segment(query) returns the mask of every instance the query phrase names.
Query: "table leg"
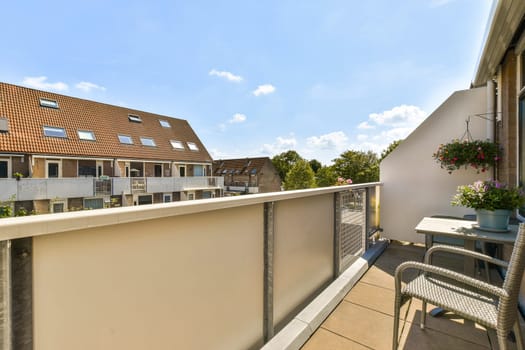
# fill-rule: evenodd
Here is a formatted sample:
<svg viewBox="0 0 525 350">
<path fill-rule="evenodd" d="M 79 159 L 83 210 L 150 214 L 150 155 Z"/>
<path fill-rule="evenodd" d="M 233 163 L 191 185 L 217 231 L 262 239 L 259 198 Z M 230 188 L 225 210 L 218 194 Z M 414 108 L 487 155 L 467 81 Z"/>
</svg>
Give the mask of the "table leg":
<svg viewBox="0 0 525 350">
<path fill-rule="evenodd" d="M 475 275 L 475 259 L 471 257 L 466 257 L 465 255 L 464 260 L 464 271 L 465 275 L 474 277 Z M 468 239 L 464 240 L 464 248 L 468 250 L 474 251 L 475 249 L 475 241 L 473 240 Z"/>
</svg>

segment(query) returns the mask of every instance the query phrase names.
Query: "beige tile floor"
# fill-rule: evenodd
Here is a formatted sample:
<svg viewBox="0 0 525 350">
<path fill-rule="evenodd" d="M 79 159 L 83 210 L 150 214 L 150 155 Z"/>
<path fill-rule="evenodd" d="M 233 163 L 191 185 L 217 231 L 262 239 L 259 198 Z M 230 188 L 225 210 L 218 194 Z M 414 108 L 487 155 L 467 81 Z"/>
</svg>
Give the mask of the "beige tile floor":
<svg viewBox="0 0 525 350">
<path fill-rule="evenodd" d="M 302 348 L 304 350 L 377 349 L 391 349 L 392 339 L 394 292 L 394 270 L 402 262 L 408 260 L 421 261 L 425 249 L 418 245 L 404 245 L 394 241 L 325 321 Z M 400 349 L 410 350 L 429 349 L 461 350 L 466 349 L 498 349 L 495 334 L 491 331 L 487 332 L 485 328 L 451 314 L 447 314 L 441 317 L 427 317 L 427 325 L 424 331 L 420 329 L 421 303 L 415 299 L 404 305 L 401 314 L 404 321 L 400 324 Z M 440 258 L 436 263 L 461 271 L 464 262 L 454 257 L 449 256 Z M 509 348 L 516 349 L 515 344 L 511 343 Z M 407 280 L 414 277 L 407 275 Z M 497 278 L 494 270 L 493 275 Z"/>
</svg>

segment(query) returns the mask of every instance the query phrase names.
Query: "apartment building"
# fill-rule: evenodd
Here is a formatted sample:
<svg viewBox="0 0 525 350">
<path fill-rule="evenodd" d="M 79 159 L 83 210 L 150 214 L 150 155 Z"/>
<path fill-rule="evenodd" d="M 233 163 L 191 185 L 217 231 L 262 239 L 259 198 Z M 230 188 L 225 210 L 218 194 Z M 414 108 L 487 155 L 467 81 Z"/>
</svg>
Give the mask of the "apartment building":
<svg viewBox="0 0 525 350">
<path fill-rule="evenodd" d="M 271 161 L 269 157 L 260 157 L 256 158 L 245 158 L 235 159 L 217 160 L 213 162 L 214 175 L 223 177 L 225 195 L 249 194 L 254 193 L 276 192 L 281 190 L 281 179 L 278 172 Z"/>
<path fill-rule="evenodd" d="M 42 213 L 157 203 L 215 197 L 222 194 L 222 178 L 212 176 L 212 158 L 194 131 L 186 120 L 141 111 L 8 84 L 0 82 L 0 201 L 12 203 L 14 214 L 22 210 Z"/>
</svg>

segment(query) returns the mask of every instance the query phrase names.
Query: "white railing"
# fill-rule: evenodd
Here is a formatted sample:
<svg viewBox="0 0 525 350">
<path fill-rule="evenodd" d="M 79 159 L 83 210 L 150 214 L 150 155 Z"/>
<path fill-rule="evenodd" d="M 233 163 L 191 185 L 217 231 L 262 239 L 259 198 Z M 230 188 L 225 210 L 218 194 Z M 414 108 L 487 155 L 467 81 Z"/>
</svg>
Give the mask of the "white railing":
<svg viewBox="0 0 525 350">
<path fill-rule="evenodd" d="M 177 349 L 252 349 L 260 347 L 287 323 L 304 306 L 341 273 L 354 254 L 361 254 L 372 244 L 368 237 L 380 225 L 372 214 L 380 204 L 374 190 L 379 184 L 370 184 L 259 194 L 235 197 L 34 216 L 0 220 L 0 290 L 3 302 L 0 307 L 0 339 L 7 339 L 14 349 L 20 344 L 31 344 L 32 349 L 84 349 L 103 348 L 126 349 L 160 348 Z"/>
<path fill-rule="evenodd" d="M 174 192 L 189 190 L 215 189 L 223 187 L 223 177 L 174 177 L 124 178 L 117 177 L 105 179 L 101 179 L 89 177 L 80 177 L 78 178 L 23 178 L 19 180 L 13 179 L 0 179 L 0 201 L 9 201 L 40 200 L 60 198 L 67 198 L 90 197 L 102 195 L 118 195 L 136 193 L 151 193 Z"/>
</svg>

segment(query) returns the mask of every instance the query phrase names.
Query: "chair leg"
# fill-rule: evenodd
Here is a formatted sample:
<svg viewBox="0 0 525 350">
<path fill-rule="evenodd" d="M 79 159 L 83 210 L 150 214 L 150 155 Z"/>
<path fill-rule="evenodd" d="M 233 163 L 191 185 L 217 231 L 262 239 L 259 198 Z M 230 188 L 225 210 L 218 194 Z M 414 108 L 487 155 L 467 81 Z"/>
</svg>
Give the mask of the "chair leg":
<svg viewBox="0 0 525 350">
<path fill-rule="evenodd" d="M 426 321 L 427 307 L 427 303 L 426 301 L 422 301 L 422 305 L 421 316 L 420 328 L 423 329 L 425 328 Z"/>
<path fill-rule="evenodd" d="M 398 339 L 400 315 L 401 301 L 401 295 L 396 291 L 395 301 L 394 306 L 394 317 L 393 334 L 392 350 L 397 350 L 399 341 Z"/>
<path fill-rule="evenodd" d="M 491 281 L 490 276 L 489 263 L 486 261 L 482 261 L 484 262 L 484 267 L 487 281 L 490 285 Z M 487 255 L 487 251 L 486 242 L 481 242 L 482 253 Z"/>
<path fill-rule="evenodd" d="M 515 334 L 517 349 L 524 349 L 523 337 L 522 336 L 521 329 L 519 321 L 520 316 L 518 312 L 518 316 L 513 327 L 514 334 Z"/>
<path fill-rule="evenodd" d="M 507 350 L 507 334 L 503 334 L 502 332 L 497 331 L 497 336 L 498 340 L 499 350 Z"/>
</svg>

